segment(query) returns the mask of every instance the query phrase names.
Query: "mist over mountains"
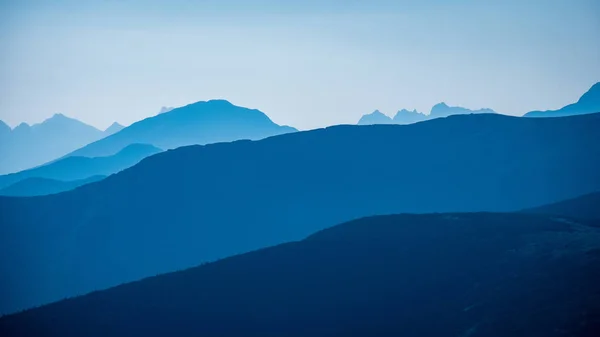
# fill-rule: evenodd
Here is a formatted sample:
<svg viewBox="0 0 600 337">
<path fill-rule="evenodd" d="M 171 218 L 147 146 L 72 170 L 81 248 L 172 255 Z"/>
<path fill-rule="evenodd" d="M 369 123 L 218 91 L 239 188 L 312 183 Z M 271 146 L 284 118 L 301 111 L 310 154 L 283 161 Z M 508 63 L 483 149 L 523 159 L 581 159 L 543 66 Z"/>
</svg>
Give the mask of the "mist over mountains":
<svg viewBox="0 0 600 337">
<path fill-rule="evenodd" d="M 225 100 L 212 100 L 199 102 L 182 107 L 173 109 L 135 123 L 117 133 L 98 141 L 94 142 L 68 154 L 68 156 L 77 156 L 92 157 L 112 155 L 127 145 L 136 143 L 149 144 L 162 149 L 173 149 L 181 146 L 192 145 L 200 145 L 221 142 L 226 142 L 243 139 L 259 139 L 275 135 L 296 131 L 296 129 L 286 126 L 281 126 L 274 123 L 261 111 L 236 106 Z"/>
<path fill-rule="evenodd" d="M 0 122 L 0 175 L 19 171 L 37 166 L 53 160 L 89 143 L 102 138 L 114 130 L 114 128 L 106 133 L 84 123 L 61 114 L 57 114 L 39 124 L 29 125 L 23 122 L 12 130 L 4 123 Z"/>
<path fill-rule="evenodd" d="M 315 231 L 355 218 L 377 214 L 446 212 L 513 211 L 559 201 L 600 190 L 600 132 L 600 114 L 548 119 L 510 117 L 496 114 L 473 114 L 441 118 L 411 125 L 341 126 L 276 136 L 257 141 L 244 141 L 178 148 L 146 158 L 137 165 L 93 184 L 60 194 L 33 198 L 0 198 L 0 212 L 4 224 L 0 252 L 8 258 L 1 261 L 0 272 L 12 271 L 1 281 L 2 297 L 6 298 L 1 311 L 8 312 L 161 273 L 177 270 L 232 255 L 301 238 Z M 46 228 L 53 228 L 53 236 L 46 235 Z M 52 270 L 42 267 L 51 264 Z"/>
<path fill-rule="evenodd" d="M 600 81 L 591 87 L 584 95 L 582 95 L 578 101 L 572 104 L 567 105 L 562 108 L 557 110 L 541 111 L 533 111 L 525 114 L 525 117 L 553 117 L 568 116 L 600 112 Z"/>
</svg>

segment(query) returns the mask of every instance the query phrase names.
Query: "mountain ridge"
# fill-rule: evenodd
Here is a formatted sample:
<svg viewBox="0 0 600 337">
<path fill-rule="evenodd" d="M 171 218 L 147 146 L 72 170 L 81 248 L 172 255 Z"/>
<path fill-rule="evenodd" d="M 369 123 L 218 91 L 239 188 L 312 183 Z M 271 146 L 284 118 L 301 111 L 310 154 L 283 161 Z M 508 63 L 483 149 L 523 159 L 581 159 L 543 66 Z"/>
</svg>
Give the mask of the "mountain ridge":
<svg viewBox="0 0 600 337">
<path fill-rule="evenodd" d="M 490 114 L 452 116 L 409 125 L 339 126 L 269 137 L 258 141 L 240 141 L 183 147 L 147 157 L 138 164 L 96 183 L 52 196 L 29 198 L 0 198 L 0 213 L 6 234 L 0 236 L 0 253 L 9 257 L 0 262 L 0 273 L 11 270 L 10 276 L 0 288 L 27 295 L 4 304 L 13 308 L 22 308 L 161 273 L 287 241 L 293 241 L 333 224 L 375 214 L 444 212 L 513 211 L 566 199 L 600 190 L 600 178 L 597 173 L 600 167 L 600 114 L 548 119 L 533 119 Z M 44 236 L 43 228 L 53 228 L 55 236 Z M 50 275 L 41 267 L 49 263 L 55 267 Z M 44 289 L 33 280 L 44 280 Z M 34 252 L 25 248 L 36 246 Z M 10 299 L 10 293 L 0 295 Z"/>
</svg>

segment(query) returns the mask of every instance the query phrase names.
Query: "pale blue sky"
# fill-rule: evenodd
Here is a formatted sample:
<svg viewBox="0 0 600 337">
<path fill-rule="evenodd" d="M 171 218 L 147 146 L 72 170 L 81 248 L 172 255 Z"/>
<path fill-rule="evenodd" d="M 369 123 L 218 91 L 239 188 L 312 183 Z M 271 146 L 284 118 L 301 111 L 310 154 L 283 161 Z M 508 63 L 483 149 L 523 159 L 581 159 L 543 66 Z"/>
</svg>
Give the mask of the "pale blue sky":
<svg viewBox="0 0 600 337">
<path fill-rule="evenodd" d="M 235 104 L 263 110 L 276 122 L 304 129 L 342 123 L 355 123 L 362 114 L 378 109 L 389 115 L 402 108 L 427 112 L 439 101 L 471 108 L 489 107 L 506 114 L 522 114 L 530 110 L 558 108 L 575 100 L 600 78 L 600 3 L 596 0 L 432 0 L 360 1 L 222 0 L 218 1 L 158 0 L 66 0 L 10 1 L 0 0 L 0 118 L 12 126 L 24 121 L 32 124 L 60 112 L 101 128 L 117 121 L 126 124 L 157 113 L 161 106 L 179 106 L 201 100 L 224 98 Z"/>
</svg>

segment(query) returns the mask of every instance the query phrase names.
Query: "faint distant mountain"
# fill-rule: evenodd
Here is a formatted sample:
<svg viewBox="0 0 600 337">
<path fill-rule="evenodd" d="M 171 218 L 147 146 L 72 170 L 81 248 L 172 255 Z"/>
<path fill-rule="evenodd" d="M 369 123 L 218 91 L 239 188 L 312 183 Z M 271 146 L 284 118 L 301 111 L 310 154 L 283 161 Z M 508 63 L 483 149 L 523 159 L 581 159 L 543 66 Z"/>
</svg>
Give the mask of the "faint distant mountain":
<svg viewBox="0 0 600 337">
<path fill-rule="evenodd" d="M 78 157 L 74 156 L 61 159 L 46 165 L 23 171 L 16 173 L 0 176 L 0 189 L 4 188 L 29 178 L 40 178 L 64 181 L 70 181 L 86 179 L 92 176 L 102 175 L 106 176 L 117 172 L 134 165 L 144 158 L 162 151 L 152 145 L 142 144 L 133 144 L 124 148 L 116 154 L 111 156 L 90 158 L 86 157 Z M 29 182 L 27 186 L 31 186 L 33 183 Z"/>
<path fill-rule="evenodd" d="M 369 114 L 363 115 L 358 122 L 358 125 L 364 125 L 385 124 L 392 124 L 392 118 L 382 113 L 378 110 L 375 110 L 375 111 Z"/>
<path fill-rule="evenodd" d="M 349 220 L 376 214 L 442 212 L 502 212 L 520 210 L 600 191 L 600 114 L 544 119 L 515 117 L 496 114 L 472 114 L 440 118 L 408 125 L 338 126 L 276 136 L 256 141 L 240 141 L 197 146 L 185 146 L 148 157 L 136 165 L 98 182 L 56 195 L 28 198 L 0 197 L 0 276 L 0 296 L 0 314 L 112 286 L 151 275 L 187 268 L 201 263 L 267 246 L 300 239 L 318 230 Z M 430 242 L 434 255 L 444 251 Z M 487 240 L 479 240 L 481 248 L 487 245 Z"/>
<path fill-rule="evenodd" d="M 0 137 L 4 137 L 2 136 L 9 134 L 11 131 L 11 129 L 7 124 L 0 120 Z"/>
<path fill-rule="evenodd" d="M 460 107 L 453 107 L 449 106 L 443 102 L 437 104 L 433 106 L 430 113 L 428 117 L 431 119 L 434 118 L 445 117 L 453 115 L 469 114 L 473 114 L 488 113 L 495 114 L 496 112 L 490 109 L 485 108 L 487 109 L 471 110 L 466 108 Z"/>
<path fill-rule="evenodd" d="M 396 124 L 409 124 L 419 122 L 428 119 L 428 116 L 424 114 L 417 111 L 416 109 L 412 111 L 409 111 L 405 109 L 402 109 L 397 112 L 392 121 Z"/>
<path fill-rule="evenodd" d="M 124 126 L 116 122 L 115 121 L 112 125 L 107 128 L 104 132 L 105 136 L 107 136 L 111 135 L 120 131 L 124 128 Z"/>
<path fill-rule="evenodd" d="M 0 318 L 0 336 L 116 337 L 201 336 L 205 337 L 238 336 L 298 336 L 340 337 L 388 336 L 421 337 L 427 336 L 502 337 L 597 336 L 600 329 L 599 311 L 600 295 L 600 228 L 598 222 L 560 221 L 551 216 L 516 213 L 444 213 L 373 216 L 350 221 L 315 233 L 303 239 L 234 256 L 177 272 L 155 276 Z M 171 239 L 167 233 L 162 246 L 149 246 L 150 250 L 165 252 Z M 115 226 L 99 231 L 105 241 Z M 248 222 L 241 227 L 252 227 L 256 223 Z M 115 252 L 113 258 L 117 261 L 122 257 Z M 228 237 L 236 241 L 238 232 Z M 143 230 L 135 237 L 145 237 Z M 118 237 L 113 237 L 111 243 L 120 241 Z"/>
<path fill-rule="evenodd" d="M 65 181 L 43 178 L 27 178 L 0 190 L 0 195 L 5 196 L 15 196 L 19 197 L 30 196 L 38 196 L 54 194 L 74 189 L 83 185 L 104 179 L 107 176 L 101 175 L 97 175 L 85 179 L 70 181 Z"/>
<path fill-rule="evenodd" d="M 172 149 L 182 146 L 234 141 L 234 140 L 247 139 L 255 140 L 275 135 L 297 131 L 292 127 L 276 125 L 262 111 L 236 106 L 225 100 L 212 100 L 199 102 L 182 107 L 139 121 L 110 136 L 90 144 L 69 154 L 69 156 L 77 156 L 92 157 L 112 155 L 124 147 L 134 143 L 151 144 L 163 149 Z"/>
<path fill-rule="evenodd" d="M 577 102 L 566 106 L 558 110 L 536 111 L 529 112 L 524 115 L 526 117 L 555 117 L 575 115 L 586 114 L 600 112 L 600 81 L 591 87 Z"/>
<path fill-rule="evenodd" d="M 0 136 L 3 140 L 0 144 L 0 174 L 10 173 L 37 166 L 62 156 L 84 145 L 104 137 L 104 133 L 96 128 L 60 114 L 55 115 L 41 123 L 30 126 L 24 122 L 9 132 L 3 122 L 0 128 Z"/>
<path fill-rule="evenodd" d="M 174 107 L 168 107 L 162 106 L 159 112 L 159 114 L 160 114 L 168 112 L 174 109 Z"/>
<path fill-rule="evenodd" d="M 600 220 L 600 192 L 595 192 L 578 197 L 546 205 L 527 209 L 521 212 L 530 213 L 534 213 L 555 215 L 564 216 L 575 218 L 592 219 Z"/>
</svg>

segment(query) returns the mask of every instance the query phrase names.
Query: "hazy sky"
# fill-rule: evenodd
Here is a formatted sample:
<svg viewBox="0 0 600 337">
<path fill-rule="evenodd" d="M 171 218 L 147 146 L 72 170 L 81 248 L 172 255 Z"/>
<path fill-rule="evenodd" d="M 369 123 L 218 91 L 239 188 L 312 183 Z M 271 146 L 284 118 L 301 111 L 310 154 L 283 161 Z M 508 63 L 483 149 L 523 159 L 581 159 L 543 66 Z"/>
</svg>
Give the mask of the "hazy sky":
<svg viewBox="0 0 600 337">
<path fill-rule="evenodd" d="M 596 0 L 367 0 L 262 0 L 168 1 L 146 0 L 0 0 L 0 119 L 13 126 L 21 122 L 35 123 L 60 112 L 101 128 L 115 121 L 127 124 L 157 113 L 162 106 L 179 106 L 201 100 L 224 98 L 235 104 L 263 110 L 276 122 L 304 129 L 340 123 L 355 123 L 362 114 L 378 109 L 390 116 L 403 107 L 427 112 L 439 101 L 471 108 L 489 107 L 506 114 L 522 114 L 530 110 L 558 108 L 574 101 L 594 83 L 600 80 L 600 2 Z"/>
</svg>

